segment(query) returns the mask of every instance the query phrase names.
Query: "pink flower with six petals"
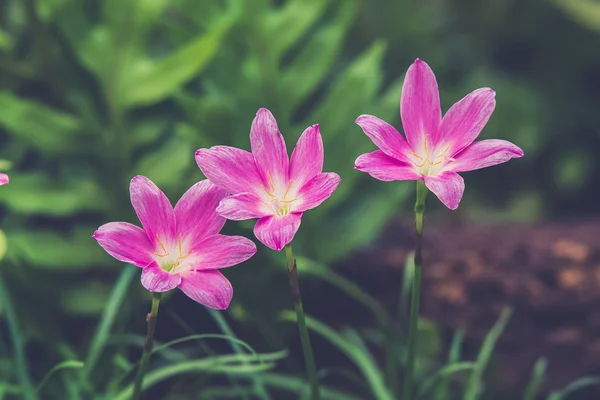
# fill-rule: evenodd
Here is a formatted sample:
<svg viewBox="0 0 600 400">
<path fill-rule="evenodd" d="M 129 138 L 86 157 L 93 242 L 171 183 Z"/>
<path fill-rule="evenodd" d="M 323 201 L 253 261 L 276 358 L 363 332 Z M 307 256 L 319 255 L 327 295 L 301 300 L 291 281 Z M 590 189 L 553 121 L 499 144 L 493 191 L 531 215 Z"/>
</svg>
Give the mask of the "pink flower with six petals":
<svg viewBox="0 0 600 400">
<path fill-rule="evenodd" d="M 272 114 L 266 108 L 260 108 L 251 126 L 250 139 L 252 153 L 239 149 L 226 146 L 215 146 L 208 149 L 199 149 L 196 153 L 196 160 L 199 167 L 210 181 L 233 195 L 222 200 L 217 210 L 220 216 L 233 220 L 243 220 L 259 218 L 254 228 L 255 236 L 269 248 L 279 251 L 292 240 L 300 225 L 302 212 L 316 207 L 333 194 L 341 179 L 336 173 L 323 173 L 324 149 L 318 125 L 309 126 L 300 137 L 290 159 L 288 155 L 284 139 Z"/>
<path fill-rule="evenodd" d="M 524 155 L 521 149 L 508 141 L 493 139 L 474 142 L 486 124 L 495 107 L 495 92 L 488 88 L 481 88 L 472 92 L 451 107 L 442 119 L 437 82 L 434 73 L 425 62 L 416 59 L 406 73 L 401 96 L 400 113 L 406 139 L 391 125 L 373 115 L 362 115 L 357 118 L 356 122 L 380 150 L 364 154 L 358 157 L 355 163 L 355 169 L 366 172 L 377 179 L 384 181 L 407 180 L 423 180 L 428 189 L 432 191 L 444 205 L 453 210 L 457 208 L 464 192 L 464 181 L 458 173 L 496 165 Z"/>
<path fill-rule="evenodd" d="M 227 309 L 234 291 L 229 281 L 218 269 L 232 266 L 247 260 L 255 254 L 256 246 L 251 240 L 240 236 L 227 236 L 219 234 L 225 222 L 224 218 L 217 215 L 216 208 L 227 193 L 206 180 L 196 183 L 183 195 L 174 208 L 164 194 L 154 183 L 144 176 L 137 176 L 132 179 L 130 187 L 131 201 L 143 228 L 126 222 L 113 222 L 100 226 L 93 236 L 104 249 L 117 260 L 143 268 L 141 276 L 142 285 L 151 292 L 163 292 L 178 288 L 192 299 L 210 308 L 217 309 Z"/>
</svg>

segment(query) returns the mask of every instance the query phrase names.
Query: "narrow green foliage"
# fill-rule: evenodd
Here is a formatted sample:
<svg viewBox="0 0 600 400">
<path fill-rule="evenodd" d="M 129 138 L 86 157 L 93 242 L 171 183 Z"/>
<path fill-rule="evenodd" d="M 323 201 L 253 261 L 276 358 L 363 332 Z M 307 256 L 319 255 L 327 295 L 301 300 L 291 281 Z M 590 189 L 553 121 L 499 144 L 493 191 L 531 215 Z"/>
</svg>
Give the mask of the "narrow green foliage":
<svg viewBox="0 0 600 400">
<path fill-rule="evenodd" d="M 39 392 L 54 373 L 61 370 L 66 369 L 76 369 L 83 368 L 84 364 L 83 362 L 76 360 L 67 360 L 62 362 L 61 362 L 56 365 L 50 370 L 46 374 L 42 379 L 38 385 L 35 391 Z"/>
<path fill-rule="evenodd" d="M 442 384 L 454 374 L 458 372 L 473 370 L 476 368 L 476 364 L 472 362 L 458 362 L 456 363 L 448 364 L 443 367 L 430 376 L 422 383 L 419 391 L 415 398 L 418 400 L 421 399 L 427 399 L 427 397 L 424 397 L 427 393 L 435 388 L 437 383 L 442 381 Z M 445 392 L 444 396 L 447 397 L 448 393 L 449 392 Z"/>
<path fill-rule="evenodd" d="M 312 318 L 307 318 L 306 321 L 309 328 L 326 339 L 351 359 L 359 369 L 367 381 L 371 390 L 372 394 L 376 400 L 392 400 L 393 396 L 387 389 L 383 380 L 383 375 L 372 356 L 362 344 L 357 346 L 356 335 L 352 335 L 352 341 L 350 341 L 324 324 Z M 290 312 L 282 312 L 282 319 L 289 321 L 295 321 L 295 315 Z"/>
<path fill-rule="evenodd" d="M 553 392 L 549 395 L 547 400 L 563 400 L 567 399 L 569 395 L 573 394 L 573 393 L 589 386 L 600 385 L 600 377 L 583 377 L 571 383 L 561 390 Z"/>
<path fill-rule="evenodd" d="M 539 388 L 545 376 L 547 368 L 548 362 L 545 358 L 541 358 L 536 361 L 534 366 L 532 376 L 523 396 L 523 400 L 535 400 L 539 390 Z"/>
<path fill-rule="evenodd" d="M 500 316 L 486 337 L 480 349 L 476 362 L 476 366 L 469 379 L 466 388 L 464 396 L 464 400 L 474 400 L 478 399 L 483 390 L 483 375 L 491 357 L 497 341 L 509 320 L 513 312 L 511 308 L 507 307 L 502 312 Z"/>
<path fill-rule="evenodd" d="M 25 357 L 23 337 L 19 327 L 16 311 L 13 306 L 11 299 L 4 282 L 0 275 L 0 303 L 7 322 L 11 339 L 15 362 L 15 368 L 21 391 L 22 391 L 22 398 L 26 400 L 36 400 L 36 395 L 28 371 L 27 361 Z"/>
</svg>

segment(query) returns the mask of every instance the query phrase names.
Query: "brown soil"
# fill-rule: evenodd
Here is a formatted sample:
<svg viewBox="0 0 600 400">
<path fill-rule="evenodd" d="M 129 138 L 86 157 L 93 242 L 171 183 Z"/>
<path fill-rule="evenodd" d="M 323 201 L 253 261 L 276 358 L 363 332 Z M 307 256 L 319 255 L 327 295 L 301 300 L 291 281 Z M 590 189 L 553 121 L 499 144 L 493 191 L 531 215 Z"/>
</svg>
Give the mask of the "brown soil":
<svg viewBox="0 0 600 400">
<path fill-rule="evenodd" d="M 466 332 L 466 356 L 472 356 L 505 305 L 511 305 L 515 311 L 498 345 L 496 356 L 501 368 L 503 386 L 522 388 L 530 378 L 533 364 L 541 356 L 547 357 L 549 365 L 544 391 L 561 388 L 575 379 L 590 374 L 600 374 L 600 221 L 509 226 L 447 225 L 435 226 L 427 221 L 424 239 L 424 257 L 422 307 L 423 314 L 433 319 L 449 332 L 461 329 Z M 342 272 L 360 284 L 390 307 L 395 303 L 402 268 L 413 243 L 412 228 L 406 224 L 393 223 L 378 243 L 354 255 L 351 262 L 338 266 Z"/>
</svg>

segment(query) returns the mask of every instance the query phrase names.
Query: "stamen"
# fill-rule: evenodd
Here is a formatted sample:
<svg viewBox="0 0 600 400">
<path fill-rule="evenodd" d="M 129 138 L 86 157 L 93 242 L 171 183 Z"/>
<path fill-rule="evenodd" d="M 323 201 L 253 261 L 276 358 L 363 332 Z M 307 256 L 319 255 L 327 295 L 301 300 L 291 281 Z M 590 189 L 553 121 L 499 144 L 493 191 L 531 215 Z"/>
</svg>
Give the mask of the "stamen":
<svg viewBox="0 0 600 400">
<path fill-rule="evenodd" d="M 412 155 L 420 159 L 420 160 L 424 160 L 422 159 L 424 158 L 419 155 L 411 151 L 407 153 L 411 155 Z"/>
<path fill-rule="evenodd" d="M 267 177 L 271 190 L 271 192 L 274 192 L 275 190 L 271 177 L 269 173 L 267 173 Z"/>
<path fill-rule="evenodd" d="M 165 247 L 159 237 L 157 233 L 156 236 L 156 237 L 164 253 L 168 254 L 168 252 L 167 252 Z"/>
<path fill-rule="evenodd" d="M 273 193 L 268 191 L 265 187 L 265 186 L 261 184 L 260 187 L 264 190 L 267 195 L 271 197 L 275 197 Z"/>
</svg>

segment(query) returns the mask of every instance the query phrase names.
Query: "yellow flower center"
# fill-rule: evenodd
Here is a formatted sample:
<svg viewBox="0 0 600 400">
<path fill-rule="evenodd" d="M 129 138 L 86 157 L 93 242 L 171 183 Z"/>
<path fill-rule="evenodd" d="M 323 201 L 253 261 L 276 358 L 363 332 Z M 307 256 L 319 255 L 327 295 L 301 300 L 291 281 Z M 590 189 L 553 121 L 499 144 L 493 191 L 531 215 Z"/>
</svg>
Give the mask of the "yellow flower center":
<svg viewBox="0 0 600 400">
<path fill-rule="evenodd" d="M 416 168 L 420 174 L 427 176 L 432 175 L 440 169 L 446 161 L 450 161 L 454 160 L 446 155 L 453 143 L 451 142 L 442 150 L 433 149 L 433 152 L 428 145 L 428 140 L 429 134 L 424 136 L 423 145 L 423 149 L 418 153 L 410 151 L 408 153 L 412 158 L 412 163 Z"/>
<path fill-rule="evenodd" d="M 288 196 L 290 196 L 290 187 L 293 180 L 289 180 L 287 183 L 286 188 L 283 194 L 277 193 L 270 175 L 267 175 L 267 179 L 269 184 L 269 188 L 267 188 L 263 185 L 260 186 L 264 191 L 268 197 L 265 199 L 264 204 L 270 208 L 276 215 L 280 216 L 284 216 L 288 215 L 291 211 L 291 206 L 293 202 L 297 200 L 297 198 L 288 199 Z"/>
<path fill-rule="evenodd" d="M 182 246 L 181 236 L 179 236 L 177 243 L 177 249 L 175 250 L 173 249 L 169 252 L 157 234 L 156 237 L 158 241 L 160 247 L 160 251 L 156 250 L 153 254 L 159 259 L 155 259 L 162 269 L 168 272 L 175 272 L 175 269 L 181 265 L 181 263 L 193 253 L 193 250 L 190 250 L 184 254 Z M 178 254 L 178 256 L 174 258 L 171 254 L 172 253 Z"/>
</svg>

